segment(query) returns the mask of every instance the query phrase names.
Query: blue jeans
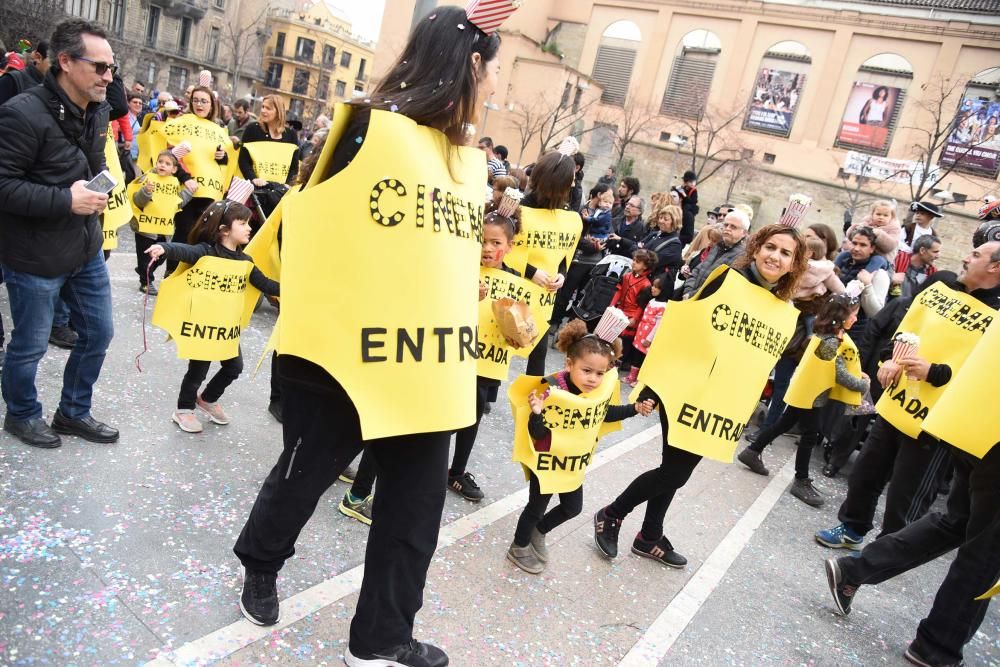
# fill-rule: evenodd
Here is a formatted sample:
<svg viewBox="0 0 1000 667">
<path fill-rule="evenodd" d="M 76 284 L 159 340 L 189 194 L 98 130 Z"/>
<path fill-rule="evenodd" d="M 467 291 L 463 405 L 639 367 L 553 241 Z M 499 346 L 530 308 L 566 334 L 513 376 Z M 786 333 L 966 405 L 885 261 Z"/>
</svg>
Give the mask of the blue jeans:
<svg viewBox="0 0 1000 667">
<path fill-rule="evenodd" d="M 73 272 L 50 278 L 17 271 L 6 265 L 2 267 L 9 295 L 13 325 L 0 386 L 9 418 L 18 421 L 43 417 L 42 405 L 38 402 L 35 381 L 39 361 L 45 355 L 57 305 L 60 299 L 68 305 L 72 324 L 79 338 L 66 363 L 59 410 L 69 419 L 79 419 L 90 415 L 93 386 L 98 379 L 105 356 L 113 335 L 113 323 L 109 274 L 102 253 L 98 252 L 91 260 Z"/>
</svg>

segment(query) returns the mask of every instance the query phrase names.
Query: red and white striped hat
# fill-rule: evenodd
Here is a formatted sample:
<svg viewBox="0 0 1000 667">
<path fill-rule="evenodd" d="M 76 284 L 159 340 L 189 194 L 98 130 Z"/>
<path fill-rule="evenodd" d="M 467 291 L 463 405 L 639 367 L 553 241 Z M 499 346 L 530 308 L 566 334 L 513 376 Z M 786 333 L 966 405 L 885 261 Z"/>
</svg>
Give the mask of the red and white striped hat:
<svg viewBox="0 0 1000 667">
<path fill-rule="evenodd" d="M 254 184 L 250 181 L 234 176 L 231 181 L 229 189 L 226 196 L 226 199 L 240 203 L 245 204 L 254 190 Z"/>
<path fill-rule="evenodd" d="M 470 0 L 465 10 L 469 21 L 487 35 L 493 34 L 510 15 L 522 4 L 521 0 Z"/>
</svg>

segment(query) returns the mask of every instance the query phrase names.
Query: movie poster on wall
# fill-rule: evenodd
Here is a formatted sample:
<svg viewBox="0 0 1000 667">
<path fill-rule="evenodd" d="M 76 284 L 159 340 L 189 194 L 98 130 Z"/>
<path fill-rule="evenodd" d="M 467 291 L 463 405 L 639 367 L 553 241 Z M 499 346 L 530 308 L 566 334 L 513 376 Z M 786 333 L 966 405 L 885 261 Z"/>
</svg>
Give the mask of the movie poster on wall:
<svg viewBox="0 0 1000 667">
<path fill-rule="evenodd" d="M 944 166 L 951 166 L 958 160 L 957 170 L 982 174 L 990 176 L 996 174 L 1000 163 L 1000 103 L 973 97 L 964 97 L 952 126 L 952 130 L 942 150 L 939 163 Z"/>
<path fill-rule="evenodd" d="M 894 87 L 864 82 L 855 82 L 847 103 L 838 135 L 838 139 L 840 143 L 878 151 L 885 151 L 888 147 L 890 124 L 896 113 L 902 90 Z"/>
<path fill-rule="evenodd" d="M 758 74 L 752 99 L 743 125 L 744 129 L 760 131 L 785 137 L 789 136 L 793 119 L 805 81 L 805 74 L 790 72 L 763 67 Z"/>
</svg>

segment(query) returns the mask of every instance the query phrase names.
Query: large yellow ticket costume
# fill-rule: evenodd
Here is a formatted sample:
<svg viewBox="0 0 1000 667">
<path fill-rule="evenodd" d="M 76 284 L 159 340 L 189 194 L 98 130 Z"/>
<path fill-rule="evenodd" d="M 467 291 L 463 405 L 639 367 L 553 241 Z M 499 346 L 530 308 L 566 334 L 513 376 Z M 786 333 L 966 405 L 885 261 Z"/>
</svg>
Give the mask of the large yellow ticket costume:
<svg viewBox="0 0 1000 667">
<path fill-rule="evenodd" d="M 570 266 L 582 232 L 582 221 L 578 213 L 564 210 L 551 210 L 522 207 L 520 211 L 521 219 L 521 230 L 514 238 L 512 251 L 504 257 L 504 264 L 525 276 L 528 265 L 534 266 L 554 278 L 559 271 L 560 265 Z M 542 330 L 551 317 L 555 301 L 554 291 L 541 311 L 543 318 L 537 321 Z M 531 346 L 513 351 L 518 356 L 527 357 L 535 347 Z M 540 344 L 544 337 L 540 337 L 536 344 Z"/>
<path fill-rule="evenodd" d="M 992 321 L 996 311 L 969 294 L 956 291 L 939 282 L 923 290 L 912 302 L 896 332 L 916 333 L 920 337 L 918 355 L 934 364 L 947 364 L 951 368 L 953 375 L 957 373 Z M 876 405 L 877 413 L 900 431 L 913 438 L 919 435 L 924 420 L 948 386 L 934 387 L 925 381 L 919 381 L 917 391 L 913 391 L 913 383 L 903 373 L 898 383 L 887 388 Z"/>
<path fill-rule="evenodd" d="M 479 304 L 478 338 L 477 343 L 477 375 L 502 381 L 507 379 L 511 359 L 510 354 L 517 349 L 510 346 L 500 330 L 493 313 L 492 306 L 495 301 L 505 298 L 509 298 L 527 305 L 530 309 L 540 332 L 546 327 L 545 308 L 549 306 L 554 294 L 525 279 L 499 269 L 480 267 L 480 282 L 487 286 L 487 295 Z"/>
<path fill-rule="evenodd" d="M 813 335 L 792 377 L 783 402 L 791 406 L 804 409 L 811 409 L 816 398 L 826 390 L 830 390 L 829 398 L 850 405 L 860 405 L 863 397 L 860 392 L 852 391 L 836 383 L 835 372 L 836 358 L 826 361 L 819 358 L 815 353 L 821 341 L 821 337 Z M 843 357 L 849 373 L 857 377 L 861 377 L 862 371 L 859 352 L 851 337 L 845 333 L 836 354 Z"/>
<path fill-rule="evenodd" d="M 246 151 L 252 160 L 256 177 L 272 182 L 284 184 L 287 180 L 293 158 L 298 147 L 287 142 L 269 141 L 256 141 L 242 144 L 242 150 Z"/>
<path fill-rule="evenodd" d="M 515 420 L 515 435 L 513 459 L 523 465 L 527 479 L 529 470 L 538 477 L 541 494 L 572 492 L 582 485 L 587 467 L 592 463 L 599 439 L 605 435 L 621 428 L 620 422 L 605 423 L 604 419 L 609 406 L 620 403 L 620 384 L 614 369 L 605 376 L 601 385 L 592 392 L 577 395 L 546 383 L 540 378 L 532 376 L 521 376 L 512 383 L 508 392 Z M 545 425 L 551 432 L 551 448 L 542 452 L 536 450 L 528 431 L 528 422 L 531 412 L 527 397 L 533 391 L 543 392 L 549 390 L 544 404 L 542 415 Z"/>
<path fill-rule="evenodd" d="M 132 212 L 138 224 L 138 231 L 147 234 L 172 236 L 174 231 L 174 217 L 179 210 L 182 201 L 179 195 L 181 185 L 175 176 L 160 176 L 152 171 L 141 180 L 137 180 L 130 184 L 127 191 L 127 197 L 132 206 Z M 146 183 L 151 183 L 154 188 L 151 201 L 142 209 L 138 208 L 134 202 L 134 194 Z M 177 241 L 186 243 L 188 239 L 178 239 Z"/>
<path fill-rule="evenodd" d="M 459 429 L 475 422 L 476 336 L 479 268 L 482 238 L 484 153 L 473 148 L 454 148 L 443 133 L 420 125 L 399 114 L 372 110 L 366 138 L 352 162 L 335 176 L 322 180 L 351 115 L 348 107 L 338 105 L 324 151 L 306 190 L 282 203 L 282 303 L 278 337 L 278 353 L 306 359 L 322 367 L 345 388 L 358 411 L 364 439 Z"/>
<path fill-rule="evenodd" d="M 959 370 L 955 373 L 924 422 L 923 429 L 934 436 L 981 459 L 995 445 L 1000 442 L 1000 412 L 997 408 L 996 382 L 1000 374 L 1000 325 L 992 323 Z"/>
<path fill-rule="evenodd" d="M 118 228 L 128 223 L 132 217 L 132 210 L 129 204 L 126 191 L 126 185 L 113 134 L 109 126 L 106 139 L 105 154 L 106 168 L 115 180 L 117 184 L 109 194 L 108 204 L 102 214 L 103 241 L 103 250 L 115 250 L 118 245 L 117 234 Z"/>
<path fill-rule="evenodd" d="M 222 198 L 229 185 L 230 165 L 235 161 L 235 152 L 225 129 L 210 120 L 198 117 L 191 112 L 167 121 L 162 130 L 167 141 L 172 147 L 186 141 L 191 145 L 191 151 L 183 159 L 185 168 L 199 184 L 198 190 L 194 193 L 194 197 L 218 200 Z M 220 165 L 215 158 L 216 149 L 221 146 L 228 153 L 229 165 Z"/>
<path fill-rule="evenodd" d="M 239 352 L 239 339 L 242 331 L 248 324 L 260 292 L 249 283 L 249 275 L 254 265 L 250 262 L 210 256 L 204 256 L 193 265 L 180 264 L 177 270 L 162 282 L 152 318 L 152 323 L 168 332 L 175 341 L 179 358 L 209 361 L 220 361 L 236 357 Z"/>
<path fill-rule="evenodd" d="M 734 451 L 759 400 L 769 374 L 794 333 L 797 311 L 791 304 L 780 300 L 764 289 L 752 284 L 737 271 L 721 265 L 707 278 L 706 285 L 720 277 L 723 282 L 717 291 L 705 297 L 701 296 L 704 286 L 691 299 L 671 304 L 665 313 L 639 375 L 639 380 L 657 393 L 663 402 L 669 423 L 669 441 L 671 445 L 718 461 L 731 462 Z"/>
<path fill-rule="evenodd" d="M 143 120 L 140 131 L 134 138 L 139 148 L 137 160 L 137 167 L 143 173 L 151 172 L 155 165 L 156 158 L 161 151 L 167 148 L 167 141 L 163 131 L 166 122 L 157 120 L 153 114 L 148 114 Z"/>
</svg>

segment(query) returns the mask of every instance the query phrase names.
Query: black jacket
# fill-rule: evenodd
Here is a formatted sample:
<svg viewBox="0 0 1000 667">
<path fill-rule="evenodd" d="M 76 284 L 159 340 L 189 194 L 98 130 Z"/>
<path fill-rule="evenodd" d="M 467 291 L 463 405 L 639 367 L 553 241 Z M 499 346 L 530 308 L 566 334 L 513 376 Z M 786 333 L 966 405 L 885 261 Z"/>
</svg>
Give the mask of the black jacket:
<svg viewBox="0 0 1000 667">
<path fill-rule="evenodd" d="M 29 88 L 40 84 L 43 80 L 43 75 L 32 62 L 23 70 L 12 70 L 0 77 L 0 104 L 3 104 Z"/>
<path fill-rule="evenodd" d="M 19 271 L 51 278 L 75 270 L 94 257 L 104 243 L 99 215 L 72 214 L 70 187 L 77 180 L 88 180 L 105 168 L 105 147 L 109 109 L 105 102 L 91 103 L 84 111 L 69 100 L 50 71 L 42 85 L 19 95 L 0 107 L 0 134 L 4 139 L 0 146 L 0 261 Z"/>
<path fill-rule="evenodd" d="M 241 250 L 232 251 L 219 244 L 212 244 L 204 242 L 193 245 L 182 243 L 171 242 L 159 244 L 163 247 L 165 256 L 170 260 L 187 263 L 193 265 L 202 257 L 209 256 L 238 261 L 248 261 L 253 263 L 253 259 Z M 248 277 L 249 283 L 267 296 L 280 296 L 280 286 L 278 282 L 270 279 L 254 265 Z"/>
</svg>

